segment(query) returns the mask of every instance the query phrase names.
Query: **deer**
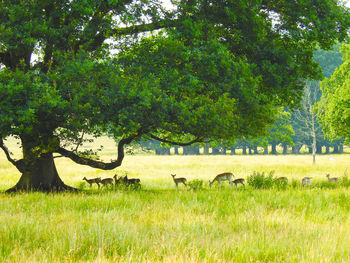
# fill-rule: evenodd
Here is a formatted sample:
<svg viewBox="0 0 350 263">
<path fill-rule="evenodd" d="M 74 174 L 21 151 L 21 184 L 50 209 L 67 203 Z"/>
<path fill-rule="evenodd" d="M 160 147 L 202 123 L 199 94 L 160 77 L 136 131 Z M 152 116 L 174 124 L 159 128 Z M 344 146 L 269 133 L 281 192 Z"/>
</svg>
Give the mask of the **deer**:
<svg viewBox="0 0 350 263">
<path fill-rule="evenodd" d="M 237 184 L 242 184 L 245 188 L 245 183 L 244 185 L 245 179 L 241 178 L 240 178 L 233 180 L 233 182 L 235 185 L 237 189 Z"/>
<path fill-rule="evenodd" d="M 122 177 L 118 178 L 117 174 L 116 173 L 113 177 L 115 182 L 115 186 L 116 186 L 122 182 Z"/>
<path fill-rule="evenodd" d="M 100 188 L 101 178 L 99 177 L 91 179 L 87 179 L 85 176 L 82 180 L 84 180 L 88 183 L 89 183 L 91 189 L 93 183 L 95 183 L 99 186 L 97 187 Z"/>
<path fill-rule="evenodd" d="M 330 174 L 328 174 L 330 173 L 326 174 L 326 178 L 327 177 L 329 182 L 335 182 L 335 183 L 339 181 L 339 178 L 335 177 L 330 178 Z"/>
<path fill-rule="evenodd" d="M 304 177 L 302 180 L 302 185 L 305 186 L 308 184 L 309 185 L 311 185 L 311 181 L 312 177 Z"/>
<path fill-rule="evenodd" d="M 185 185 L 186 188 L 187 186 L 186 182 L 187 180 L 187 179 L 183 177 L 179 178 L 175 178 L 176 174 L 171 174 L 171 175 L 173 178 L 175 185 L 176 183 L 176 188 L 178 188 L 178 184 L 181 183 Z"/>
<path fill-rule="evenodd" d="M 113 178 L 105 178 L 101 180 L 102 185 L 106 187 L 108 187 L 108 185 L 111 185 L 113 188 Z"/>
<path fill-rule="evenodd" d="M 128 179 L 127 174 L 123 179 L 124 183 L 127 185 L 133 185 L 140 184 L 140 179 L 136 178 L 134 178 Z"/>
<path fill-rule="evenodd" d="M 226 173 L 222 173 L 217 175 L 216 176 L 211 182 L 209 179 L 209 187 L 211 188 L 215 181 L 217 182 L 220 187 L 220 181 L 225 181 L 225 180 L 229 181 L 229 182 L 231 186 L 232 189 L 233 185 L 233 177 L 234 177 L 233 173 L 227 172 Z"/>
</svg>

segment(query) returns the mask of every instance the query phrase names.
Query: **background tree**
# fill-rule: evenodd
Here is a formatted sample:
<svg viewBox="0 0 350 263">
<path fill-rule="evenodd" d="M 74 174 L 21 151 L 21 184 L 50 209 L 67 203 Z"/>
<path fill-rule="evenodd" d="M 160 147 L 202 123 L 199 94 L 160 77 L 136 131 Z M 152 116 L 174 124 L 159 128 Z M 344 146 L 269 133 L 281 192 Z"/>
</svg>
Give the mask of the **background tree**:
<svg viewBox="0 0 350 263">
<path fill-rule="evenodd" d="M 295 118 L 303 124 L 302 129 L 299 129 L 299 133 L 304 134 L 312 138 L 312 149 L 313 165 L 316 161 L 316 151 L 317 137 L 317 133 L 320 129 L 317 119 L 316 112 L 314 107 L 318 99 L 317 99 L 319 91 L 317 85 L 314 83 L 310 83 L 305 86 L 304 92 L 304 96 L 302 101 L 301 108 L 295 111 Z"/>
<path fill-rule="evenodd" d="M 292 137 L 294 133 L 292 126 L 290 123 L 290 119 L 291 115 L 289 112 L 281 111 L 280 110 L 280 114 L 277 117 L 276 121 L 268 130 L 266 138 L 267 140 L 271 145 L 271 154 L 277 154 L 277 151 L 276 146 L 284 143 L 288 145 L 293 145 Z"/>
<path fill-rule="evenodd" d="M 304 89 L 303 102 L 300 109 L 296 111 L 291 111 L 292 115 L 291 120 L 295 134 L 293 137 L 293 141 L 295 145 L 293 148 L 293 153 L 299 153 L 300 149 L 303 145 L 307 145 L 312 153 L 314 139 L 316 139 L 316 153 L 322 153 L 322 145 L 326 145 L 326 147 L 332 145 L 329 140 L 326 140 L 322 131 L 320 128 L 318 120 L 314 118 L 314 130 L 315 134 L 310 130 L 312 126 L 308 124 L 311 120 L 310 114 L 315 115 L 315 112 L 310 112 L 307 108 L 307 104 L 311 104 L 313 106 L 320 100 L 322 92 L 321 91 L 319 82 L 309 80 L 307 85 Z M 319 63 L 322 69 L 323 76 L 329 78 L 333 73 L 335 69 L 341 65 L 342 61 L 342 55 L 339 50 L 340 46 L 338 43 L 330 50 L 326 51 L 320 49 L 314 52 L 315 61 Z M 304 103 L 308 101 L 308 103 Z"/>
<path fill-rule="evenodd" d="M 127 0 L 123 1 L 103 0 L 90 1 L 48 0 L 29 1 L 25 0 L 2 0 L 0 5 L 0 145 L 8 160 L 23 174 L 18 182 L 10 191 L 23 190 L 63 190 L 72 188 L 64 184 L 57 173 L 54 160 L 56 154 L 69 158 L 76 163 L 106 170 L 120 166 L 124 157 L 124 147 L 137 139 L 151 139 L 182 146 L 214 138 L 222 139 L 246 136 L 259 136 L 274 120 L 276 106 L 296 104 L 302 94 L 303 80 L 321 77 L 319 67 L 312 59 L 316 46 L 327 49 L 337 40 L 343 40 L 346 36 L 350 21 L 348 11 L 333 0 L 293 2 L 277 1 L 209 1 L 205 0 L 187 1 L 174 1 L 174 9 L 170 11 L 164 9 L 159 1 Z M 116 138 L 118 154 L 115 160 L 107 162 L 91 158 L 78 150 L 82 134 L 100 135 L 107 133 Z M 22 158 L 15 160 L 3 142 L 4 138 L 11 135 L 18 137 L 22 145 Z M 183 136 L 190 137 L 190 141 L 179 141 Z"/>
<path fill-rule="evenodd" d="M 344 62 L 334 73 L 331 77 L 326 79 L 321 83 L 322 97 L 318 105 L 318 112 L 325 135 L 332 140 L 339 138 L 345 138 L 348 142 L 350 138 L 350 65 L 350 45 L 344 45 L 341 50 L 344 55 Z"/>
</svg>

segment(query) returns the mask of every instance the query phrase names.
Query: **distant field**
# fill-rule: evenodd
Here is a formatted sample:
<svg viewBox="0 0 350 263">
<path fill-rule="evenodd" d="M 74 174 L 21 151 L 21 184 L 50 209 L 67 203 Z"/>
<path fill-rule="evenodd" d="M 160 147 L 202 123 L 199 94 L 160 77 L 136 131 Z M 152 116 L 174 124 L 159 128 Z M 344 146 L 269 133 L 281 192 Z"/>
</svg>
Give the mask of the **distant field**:
<svg viewBox="0 0 350 263">
<path fill-rule="evenodd" d="M 346 168 L 350 171 L 350 154 L 317 156 L 317 165 L 312 165 L 311 155 L 263 156 L 178 156 L 126 155 L 123 166 L 113 171 L 101 171 L 75 164 L 64 158 L 57 158 L 57 167 L 61 177 L 66 183 L 86 190 L 77 194 L 68 193 L 60 194 L 26 193 L 11 195 L 0 193 L 0 262 L 350 262 L 350 187 L 339 186 L 322 188 L 322 183 L 326 181 L 325 173 L 329 173 L 333 176 L 343 176 Z M 246 178 L 255 171 L 268 172 L 274 170 L 276 176 L 287 176 L 291 182 L 286 190 L 261 190 L 250 187 L 234 189 L 228 187 L 208 189 L 208 180 L 222 172 L 231 171 L 238 177 Z M 81 179 L 85 177 L 109 177 L 115 174 L 123 175 L 126 171 L 130 177 L 139 177 L 143 188 L 139 191 L 122 191 L 90 189 Z M 5 190 L 16 183 L 20 175 L 5 159 L 1 152 L 0 157 L 0 191 Z M 193 179 L 202 179 L 205 183 L 205 189 L 197 192 L 187 191 L 182 188 L 176 191 L 170 173 Z M 304 188 L 300 186 L 300 179 L 305 176 L 314 176 L 314 186 Z M 113 147 L 107 147 L 104 159 L 113 158 Z M 292 187 L 291 181 L 299 183 Z"/>
</svg>

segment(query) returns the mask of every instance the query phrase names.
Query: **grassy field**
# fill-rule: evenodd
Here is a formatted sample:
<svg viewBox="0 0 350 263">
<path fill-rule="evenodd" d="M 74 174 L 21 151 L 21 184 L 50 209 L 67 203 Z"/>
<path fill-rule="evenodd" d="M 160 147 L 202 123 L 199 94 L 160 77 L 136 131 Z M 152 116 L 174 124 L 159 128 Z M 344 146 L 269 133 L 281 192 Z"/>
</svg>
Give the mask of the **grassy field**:
<svg viewBox="0 0 350 263">
<path fill-rule="evenodd" d="M 318 156 L 316 165 L 311 165 L 311 156 L 173 156 L 127 155 L 121 168 L 114 171 L 100 171 L 75 164 L 64 158 L 57 158 L 57 168 L 62 178 L 67 184 L 86 189 L 80 193 L 47 194 L 41 193 L 0 194 L 0 262 L 350 262 L 350 187 L 327 185 L 325 174 L 329 172 L 333 176 L 342 176 L 346 168 L 350 169 L 350 154 L 329 156 Z M 276 176 L 285 176 L 289 178 L 290 185 L 284 191 L 274 188 L 267 190 L 255 189 L 250 186 L 230 189 L 227 185 L 221 189 L 214 187 L 209 190 L 207 182 L 220 172 L 232 171 L 238 177 L 246 178 L 255 171 L 268 172 L 273 170 Z M 143 188 L 139 191 L 89 189 L 82 181 L 83 177 L 109 177 L 117 173 L 122 176 L 126 171 L 130 177 L 141 178 Z M 6 162 L 5 157 L 0 154 L 0 191 L 4 190 L 16 183 L 20 174 Z M 205 190 L 195 192 L 186 190 L 182 187 L 176 191 L 170 173 L 193 179 L 202 179 L 205 183 Z M 304 188 L 300 186 L 300 179 L 305 176 L 314 176 L 313 186 Z M 112 150 L 106 149 L 105 160 L 112 158 Z"/>
</svg>

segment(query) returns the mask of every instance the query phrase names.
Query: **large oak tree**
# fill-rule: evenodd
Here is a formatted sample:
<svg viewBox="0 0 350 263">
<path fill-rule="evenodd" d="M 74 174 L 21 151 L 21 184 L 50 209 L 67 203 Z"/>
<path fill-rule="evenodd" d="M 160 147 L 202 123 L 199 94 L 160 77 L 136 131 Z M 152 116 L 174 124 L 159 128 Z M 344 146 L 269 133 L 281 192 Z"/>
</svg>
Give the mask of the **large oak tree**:
<svg viewBox="0 0 350 263">
<path fill-rule="evenodd" d="M 298 104 L 304 86 L 303 79 L 314 79 L 320 77 L 319 65 L 313 61 L 313 51 L 318 47 L 328 49 L 335 41 L 344 39 L 349 25 L 349 12 L 335 0 L 310 1 L 248 0 L 244 1 L 230 0 L 182 0 L 174 1 L 171 9 L 166 11 L 159 0 L 1 0 L 0 8 L 0 145 L 9 161 L 22 173 L 20 180 L 10 191 L 23 190 L 63 190 L 72 188 L 64 184 L 57 173 L 53 156 L 59 154 L 79 164 L 107 170 L 120 166 L 124 157 L 124 146 L 143 137 L 180 145 L 187 145 L 213 138 L 223 139 L 235 137 L 260 135 L 273 121 L 277 106 Z M 77 150 L 83 134 L 103 135 L 107 133 L 118 140 L 116 159 L 107 163 L 88 157 Z M 18 137 L 21 141 L 23 152 L 22 158 L 16 161 L 2 140 L 10 135 Z"/>
</svg>

